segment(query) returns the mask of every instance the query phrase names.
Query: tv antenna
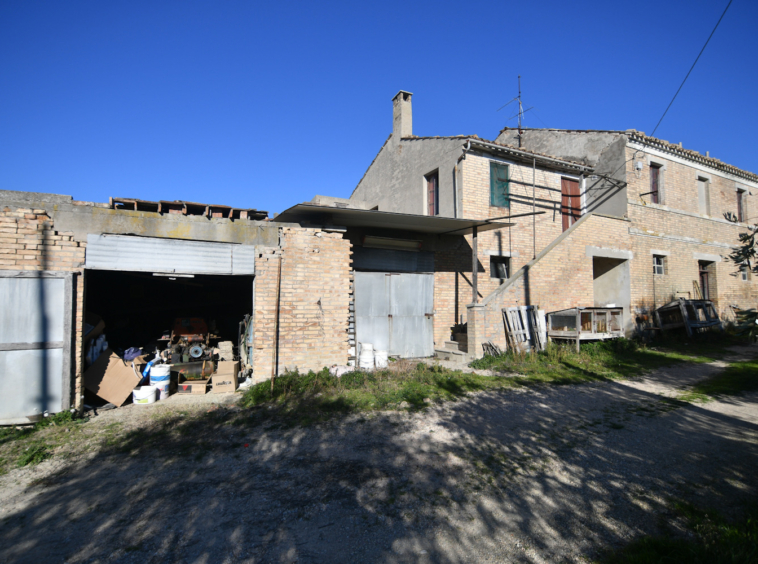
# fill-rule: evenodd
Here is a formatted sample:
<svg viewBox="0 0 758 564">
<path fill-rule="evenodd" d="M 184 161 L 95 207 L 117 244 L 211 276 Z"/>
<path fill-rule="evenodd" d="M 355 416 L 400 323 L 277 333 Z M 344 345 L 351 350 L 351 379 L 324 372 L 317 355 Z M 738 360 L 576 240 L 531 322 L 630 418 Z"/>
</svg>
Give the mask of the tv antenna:
<svg viewBox="0 0 758 564">
<path fill-rule="evenodd" d="M 507 121 L 518 117 L 518 137 L 519 147 L 523 146 L 522 145 L 522 139 L 523 129 L 522 125 L 523 121 L 523 115 L 530 110 L 534 109 L 534 107 L 531 107 L 526 110 L 523 109 L 522 101 L 521 96 L 520 75 L 518 75 L 518 96 L 514 98 L 496 111 L 499 111 L 506 107 L 515 101 L 518 101 L 518 106 L 519 108 L 517 113 L 510 117 Z"/>
</svg>

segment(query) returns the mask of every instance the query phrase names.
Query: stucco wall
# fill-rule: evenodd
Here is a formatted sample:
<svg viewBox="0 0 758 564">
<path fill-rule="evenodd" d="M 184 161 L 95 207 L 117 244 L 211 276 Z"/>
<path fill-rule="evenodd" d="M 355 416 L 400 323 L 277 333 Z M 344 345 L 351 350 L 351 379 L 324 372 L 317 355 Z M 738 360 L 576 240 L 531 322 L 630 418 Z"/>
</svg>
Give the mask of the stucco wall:
<svg viewBox="0 0 758 564">
<path fill-rule="evenodd" d="M 439 170 L 439 215 L 447 217 L 456 217 L 456 205 L 454 187 L 454 177 L 457 160 L 461 153 L 463 144 L 462 139 L 409 138 L 398 141 L 390 137 L 381 150 L 350 198 L 378 204 L 379 210 L 422 215 L 427 215 L 427 194 L 424 176 L 436 170 Z"/>
</svg>

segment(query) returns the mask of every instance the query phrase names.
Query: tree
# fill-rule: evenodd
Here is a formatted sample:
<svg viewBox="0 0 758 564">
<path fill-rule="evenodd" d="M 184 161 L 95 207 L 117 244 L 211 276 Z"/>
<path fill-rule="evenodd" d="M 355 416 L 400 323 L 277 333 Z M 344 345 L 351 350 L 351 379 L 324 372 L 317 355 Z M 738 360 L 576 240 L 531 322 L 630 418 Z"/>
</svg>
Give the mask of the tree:
<svg viewBox="0 0 758 564">
<path fill-rule="evenodd" d="M 752 274 L 758 276 L 758 250 L 756 247 L 756 238 L 758 235 L 758 226 L 753 226 L 748 228 L 748 232 L 739 234 L 739 246 L 730 254 L 729 259 L 739 267 L 740 271 L 745 268 L 752 270 Z M 758 337 L 758 313 L 755 308 L 747 309 L 736 309 L 737 322 L 737 334 L 748 337 L 751 341 L 755 341 Z M 736 223 L 737 219 L 730 211 L 723 215 L 727 220 Z"/>
</svg>

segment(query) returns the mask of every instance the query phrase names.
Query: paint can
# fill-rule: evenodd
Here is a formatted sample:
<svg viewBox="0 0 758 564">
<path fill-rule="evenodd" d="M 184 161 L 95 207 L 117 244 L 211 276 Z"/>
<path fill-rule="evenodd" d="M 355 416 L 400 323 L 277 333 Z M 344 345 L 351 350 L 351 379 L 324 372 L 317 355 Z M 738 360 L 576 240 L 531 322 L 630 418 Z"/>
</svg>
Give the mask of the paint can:
<svg viewBox="0 0 758 564">
<path fill-rule="evenodd" d="M 133 391 L 133 403 L 138 405 L 142 405 L 151 404 L 155 402 L 157 393 L 157 388 L 153 386 L 137 386 Z"/>
<path fill-rule="evenodd" d="M 374 363 L 376 368 L 388 368 L 388 351 L 384 350 L 375 350 L 374 353 Z"/>
</svg>

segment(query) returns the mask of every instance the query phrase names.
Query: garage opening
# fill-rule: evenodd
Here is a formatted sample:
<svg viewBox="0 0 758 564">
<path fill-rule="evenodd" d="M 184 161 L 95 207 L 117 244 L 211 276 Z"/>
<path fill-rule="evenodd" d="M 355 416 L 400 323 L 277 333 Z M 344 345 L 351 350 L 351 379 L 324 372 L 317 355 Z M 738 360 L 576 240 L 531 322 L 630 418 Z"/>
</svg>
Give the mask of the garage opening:
<svg viewBox="0 0 758 564">
<path fill-rule="evenodd" d="M 86 310 L 101 317 L 106 327 L 105 332 L 110 348 L 119 354 L 131 347 L 141 347 L 146 352 L 153 352 L 156 346 L 164 349 L 166 344 L 159 340 L 174 327 L 175 319 L 204 318 L 210 332 L 218 336 L 218 341 L 231 341 L 236 348 L 238 344 L 239 323 L 252 312 L 253 296 L 253 276 L 195 275 L 191 277 L 175 276 L 156 276 L 150 273 L 86 270 Z"/>
</svg>

